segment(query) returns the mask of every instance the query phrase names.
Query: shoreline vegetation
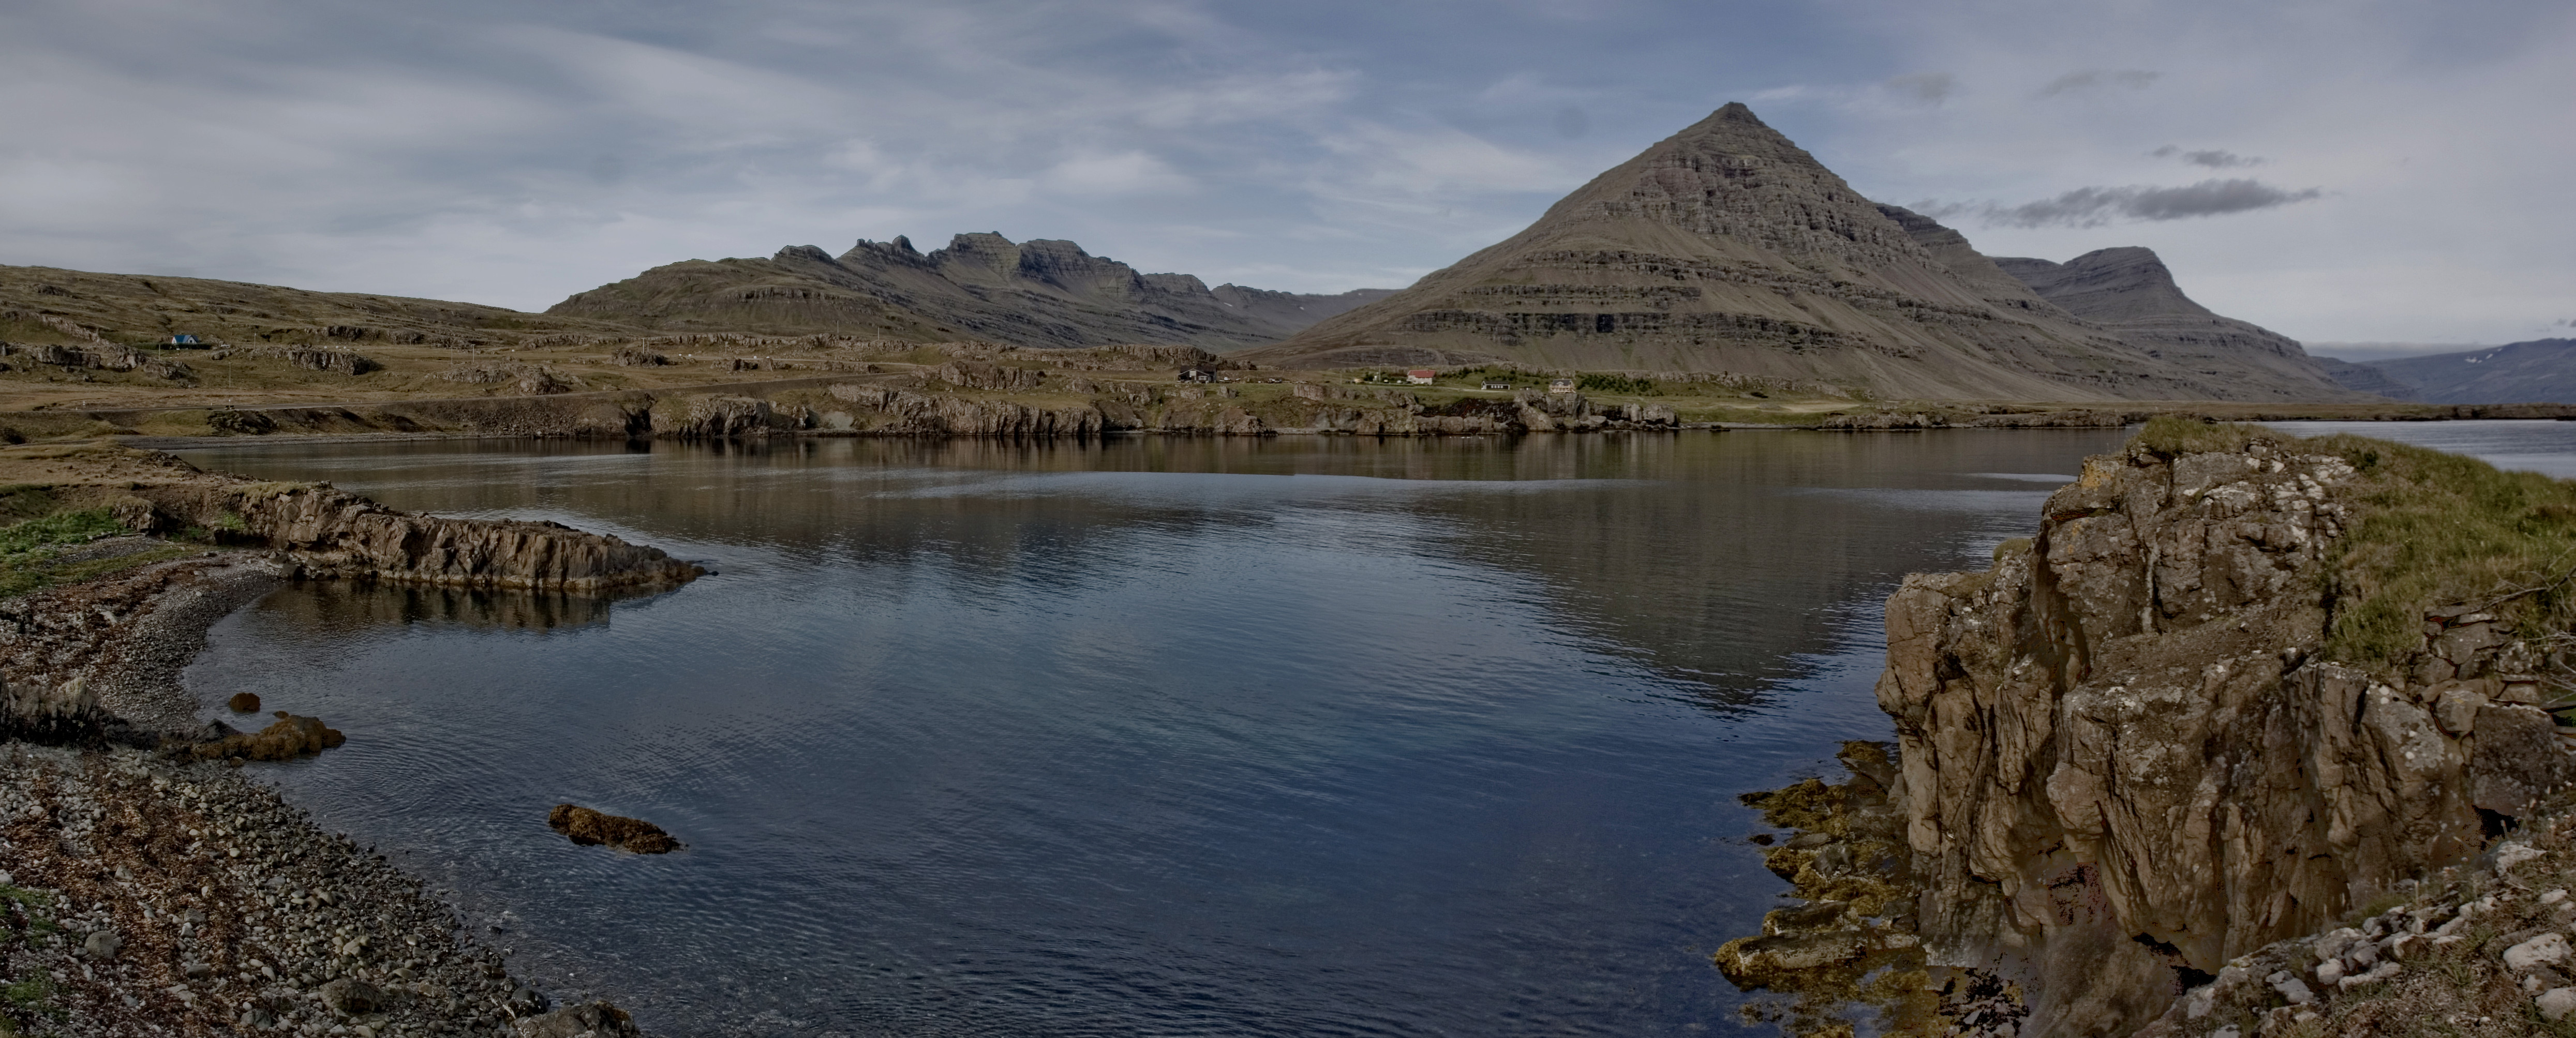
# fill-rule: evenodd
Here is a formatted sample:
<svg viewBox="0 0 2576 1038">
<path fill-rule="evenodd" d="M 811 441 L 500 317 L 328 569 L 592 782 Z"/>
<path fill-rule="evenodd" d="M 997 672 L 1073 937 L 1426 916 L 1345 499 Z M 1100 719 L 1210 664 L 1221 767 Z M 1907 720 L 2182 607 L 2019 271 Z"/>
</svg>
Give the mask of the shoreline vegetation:
<svg viewBox="0 0 2576 1038">
<path fill-rule="evenodd" d="M 477 349 L 405 345 L 185 349 L 73 344 L 7 345 L 0 372 L 0 440 L 18 442 L 114 436 L 160 440 L 390 434 L 702 439 L 799 436 L 1087 437 L 1139 433 L 1186 435 L 1468 435 L 1682 429 L 1916 430 L 1941 428 L 2122 427 L 2162 415 L 2221 421 L 2312 420 L 2417 421 L 2479 418 L 2576 419 L 2576 404 L 2425 405 L 2396 402 L 2239 403 L 2216 401 L 1983 401 L 1886 399 L 1827 383 L 1712 373 L 1553 370 L 1500 364 L 1437 368 L 1419 385 L 1401 368 L 1295 370 L 1253 365 L 1183 345 L 1031 349 L 978 342 L 920 343 L 854 339 L 701 334 L 641 345 L 630 342 Z"/>
<path fill-rule="evenodd" d="M 2565 1035 L 2576 1032 L 2576 897 L 2576 686 L 2575 483 L 2354 435 L 2297 439 L 2265 429 L 2158 418 L 2050 498 L 2036 536 L 2004 542 L 1987 572 L 1909 575 L 1887 606 L 1888 666 L 1877 687 L 1897 741 L 1847 744 L 1840 758 L 1851 777 L 1744 796 L 1770 830 L 1752 836 L 1796 900 L 1714 955 L 1720 970 L 1757 998 L 1746 1014 L 1800 1036 L 1850 1035 L 1864 1013 L 1886 1034 L 2033 1036 Z"/>
<path fill-rule="evenodd" d="M 682 583 L 701 572 L 658 551 L 550 524 L 448 520 L 399 513 L 321 484 L 265 483 L 200 471 L 170 456 L 94 442 L 0 447 L 0 454 L 0 791 L 0 954 L 7 966 L 0 1035 L 214 1034 L 489 1035 L 554 1038 L 635 1036 L 634 1022 L 608 1002 L 560 1006 L 510 974 L 505 951 L 460 931 L 454 911 L 380 855 L 320 826 L 240 770 L 246 762 L 327 753 L 342 740 L 322 720 L 281 711 L 256 733 L 199 720 L 201 706 L 178 679 L 214 622 L 289 578 L 382 580 L 441 586 L 601 594 Z"/>
</svg>

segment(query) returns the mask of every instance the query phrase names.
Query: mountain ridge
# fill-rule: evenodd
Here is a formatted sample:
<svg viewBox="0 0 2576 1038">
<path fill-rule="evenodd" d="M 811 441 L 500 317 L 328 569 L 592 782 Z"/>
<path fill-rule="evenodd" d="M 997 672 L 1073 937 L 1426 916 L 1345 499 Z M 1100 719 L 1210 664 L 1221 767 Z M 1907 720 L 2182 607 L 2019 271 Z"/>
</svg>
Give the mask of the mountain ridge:
<svg viewBox="0 0 2576 1038">
<path fill-rule="evenodd" d="M 903 235 L 882 243 L 862 239 L 837 257 L 811 245 L 785 247 L 767 259 L 690 260 L 651 268 L 636 276 L 573 295 L 545 311 L 550 315 L 614 321 L 667 332 L 715 330 L 781 334 L 832 333 L 929 340 L 970 336 L 1022 347 L 1075 347 L 1121 343 L 1183 343 L 1225 349 L 1275 342 L 1318 320 L 1393 292 L 1365 289 L 1333 295 L 1285 293 L 1228 284 L 1212 289 L 1193 274 L 1143 272 L 1065 240 L 1037 239 L 1015 243 L 997 232 L 955 234 L 948 246 L 923 254 Z"/>
<path fill-rule="evenodd" d="M 1729 372 L 1832 382 L 1877 395 L 1924 398 L 2109 400 L 2278 398 L 2272 387 L 2231 384 L 2162 361 L 2019 286 L 1947 228 L 1910 212 L 1911 229 L 1735 102 L 1565 195 L 1528 228 L 1384 299 L 1319 322 L 1285 342 L 1237 354 L 1243 360 L 1302 367 L 1507 361 L 1559 368 Z"/>
<path fill-rule="evenodd" d="M 2024 257 L 1995 257 L 1992 264 L 2062 310 L 2097 325 L 2156 358 L 2211 378 L 2286 385 L 2312 399 L 2333 399 L 2351 390 L 2334 378 L 2327 365 L 2307 354 L 2299 342 L 2248 322 L 2216 314 L 2184 294 L 2170 269 L 2152 249 L 2130 246 L 2094 250 L 2063 263 Z"/>
</svg>

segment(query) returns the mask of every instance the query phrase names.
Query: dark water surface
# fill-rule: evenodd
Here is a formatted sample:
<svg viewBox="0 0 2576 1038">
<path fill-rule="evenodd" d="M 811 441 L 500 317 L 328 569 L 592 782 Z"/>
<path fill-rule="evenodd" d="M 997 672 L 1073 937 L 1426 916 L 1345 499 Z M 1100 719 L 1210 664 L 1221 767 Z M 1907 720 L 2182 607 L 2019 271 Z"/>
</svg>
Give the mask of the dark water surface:
<svg viewBox="0 0 2576 1038">
<path fill-rule="evenodd" d="M 327 480 L 398 507 L 449 515 L 554 519 L 712 561 L 720 573 L 664 595 L 611 602 L 314 584 L 287 588 L 223 621 L 188 680 L 210 702 L 241 689 L 346 730 L 350 743 L 311 762 L 256 767 L 320 817 L 452 892 L 478 932 L 559 995 L 608 994 L 661 1033 L 1012 1035 L 1651 1035 L 1735 1032 L 1738 996 L 1705 957 L 1722 940 L 1753 930 L 1785 886 L 1760 868 L 1738 793 L 1824 772 L 1837 739 L 1887 737 L 1869 690 L 1880 662 L 1879 600 L 1906 571 L 1982 566 L 1993 543 L 2029 531 L 2045 494 L 2121 431 L 1957 431 L 1923 435 L 1748 433 L 1398 441 L 1121 439 L 1098 445 L 834 440 L 745 448 L 457 442 L 256 446 L 187 452 L 197 464 L 269 478 Z M 545 828 L 546 809 L 565 800 L 657 821 L 690 845 L 661 858 L 574 847 Z"/>
</svg>

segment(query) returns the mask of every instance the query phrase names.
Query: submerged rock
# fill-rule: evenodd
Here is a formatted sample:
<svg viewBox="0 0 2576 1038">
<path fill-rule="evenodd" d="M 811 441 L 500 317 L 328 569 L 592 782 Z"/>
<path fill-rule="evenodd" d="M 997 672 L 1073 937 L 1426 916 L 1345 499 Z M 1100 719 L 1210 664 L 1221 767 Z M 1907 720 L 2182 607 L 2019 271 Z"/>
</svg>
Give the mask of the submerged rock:
<svg viewBox="0 0 2576 1038">
<path fill-rule="evenodd" d="M 514 1033 L 520 1038 L 638 1038 L 641 1033 L 627 1013 L 606 1000 L 580 1005 L 566 1007 L 536 1016 L 513 1021 Z"/>
<path fill-rule="evenodd" d="M 567 803 L 558 805 L 549 812 L 549 826 L 579 845 L 606 845 L 640 854 L 657 854 L 679 849 L 683 845 L 657 826 L 639 819 L 610 815 L 588 808 Z"/>
<path fill-rule="evenodd" d="M 259 761 L 283 761 L 317 754 L 325 749 L 338 747 L 347 741 L 342 733 L 323 724 L 318 717 L 292 715 L 285 711 L 275 711 L 276 722 L 256 733 L 236 734 L 187 747 L 186 752 L 200 759 L 209 760 L 232 758 Z"/>
<path fill-rule="evenodd" d="M 228 708 L 237 713 L 255 713 L 261 709 L 262 701 L 258 695 L 248 692 L 241 692 L 233 695 L 227 700 Z"/>
</svg>

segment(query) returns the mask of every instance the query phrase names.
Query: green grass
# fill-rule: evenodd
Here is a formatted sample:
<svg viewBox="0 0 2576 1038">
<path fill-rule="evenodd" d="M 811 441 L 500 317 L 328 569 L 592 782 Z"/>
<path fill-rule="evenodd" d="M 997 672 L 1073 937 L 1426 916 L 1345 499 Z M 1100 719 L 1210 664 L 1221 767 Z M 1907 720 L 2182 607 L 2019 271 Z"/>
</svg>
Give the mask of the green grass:
<svg viewBox="0 0 2576 1038">
<path fill-rule="evenodd" d="M 2453 604 L 2479 605 L 2526 639 L 2576 628 L 2576 484 L 2532 473 L 2502 471 L 2474 459 L 2359 437 L 2335 436 L 2306 441 L 2307 449 L 2341 456 L 2360 470 L 2358 520 L 2332 550 L 2326 588 L 2333 612 L 2327 649 L 2338 658 L 2374 664 L 2395 661 L 2422 646 L 2424 611 Z"/>
<path fill-rule="evenodd" d="M 65 567 L 49 565 L 59 547 L 84 543 L 102 537 L 127 532 L 107 508 L 58 512 L 0 527 L 0 596 L 12 596 L 29 592 L 63 578 L 71 571 L 84 569 L 113 570 L 116 566 L 99 567 L 98 563 L 122 560 L 102 560 Z"/>
</svg>

